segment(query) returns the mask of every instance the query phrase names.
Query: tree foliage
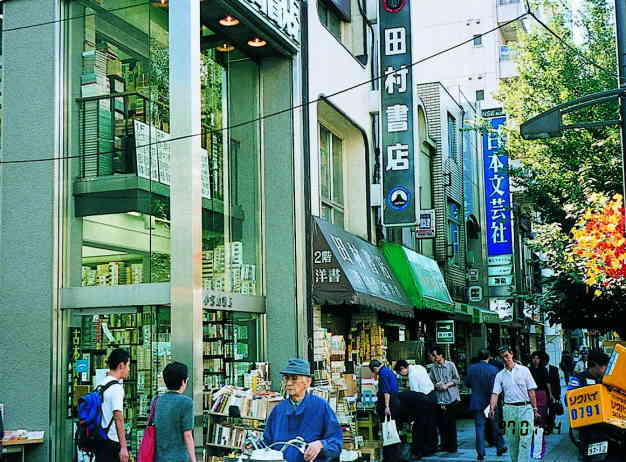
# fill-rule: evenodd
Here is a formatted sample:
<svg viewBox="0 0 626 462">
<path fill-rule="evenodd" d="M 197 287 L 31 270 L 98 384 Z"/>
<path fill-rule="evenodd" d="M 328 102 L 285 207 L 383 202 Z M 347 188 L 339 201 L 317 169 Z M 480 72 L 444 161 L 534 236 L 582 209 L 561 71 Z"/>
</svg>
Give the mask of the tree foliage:
<svg viewBox="0 0 626 462">
<path fill-rule="evenodd" d="M 609 297 L 598 297 L 584 283 L 584 276 L 577 267 L 568 261 L 568 247 L 571 243 L 571 230 L 589 203 L 588 198 L 594 193 L 609 197 L 622 190 L 621 156 L 619 130 L 613 127 L 582 130 L 566 130 L 561 138 L 536 141 L 524 141 L 519 134 L 519 125 L 537 114 L 570 100 L 617 87 L 616 49 L 613 11 L 607 0 L 584 0 L 576 26 L 582 33 L 582 43 L 574 43 L 572 29 L 568 21 L 569 12 L 558 3 L 545 1 L 535 5 L 553 13 L 548 25 L 575 48 L 567 48 L 551 34 L 531 19 L 530 28 L 513 47 L 519 76 L 502 82 L 497 96 L 509 118 L 506 150 L 517 166 L 511 171 L 512 182 L 519 192 L 517 203 L 522 205 L 521 210 L 533 210 L 541 222 L 534 245 L 544 256 L 546 265 L 553 270 L 553 276 L 547 281 L 545 294 L 536 302 L 551 315 L 552 321 L 575 322 L 582 328 L 581 321 L 593 319 L 595 324 L 608 322 L 626 315 L 626 309 L 613 306 Z M 565 117 L 564 123 L 620 119 L 617 100 L 575 111 Z M 612 296 L 619 298 L 621 294 L 615 292 Z"/>
</svg>

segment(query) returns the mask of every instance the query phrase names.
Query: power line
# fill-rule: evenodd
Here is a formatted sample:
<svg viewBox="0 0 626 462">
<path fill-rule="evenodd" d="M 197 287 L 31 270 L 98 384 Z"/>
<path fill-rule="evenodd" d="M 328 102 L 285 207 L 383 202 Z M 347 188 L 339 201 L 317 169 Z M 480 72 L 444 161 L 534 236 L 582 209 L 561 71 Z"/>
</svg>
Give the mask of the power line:
<svg viewBox="0 0 626 462">
<path fill-rule="evenodd" d="M 606 73 L 613 77 L 618 78 L 618 76 L 615 72 L 608 69 L 602 66 L 586 55 L 579 49 L 568 42 L 540 19 L 535 14 L 532 10 L 528 13 L 532 17 L 547 31 L 553 36 L 562 44 L 567 48 L 575 53 L 589 64 Z"/>
<path fill-rule="evenodd" d="M 58 23 L 66 22 L 77 19 L 81 19 L 96 15 L 101 13 L 94 12 L 82 15 L 74 16 L 61 19 L 54 20 L 38 23 L 28 25 L 2 29 L 2 33 L 15 31 L 55 24 Z M 152 2 L 149 1 L 110 9 L 106 9 L 105 12 L 110 13 L 137 7 L 142 6 L 148 5 Z"/>
<path fill-rule="evenodd" d="M 395 73 L 397 71 L 394 70 L 335 92 L 328 95 L 325 95 L 301 104 L 293 106 L 246 121 L 236 124 L 218 129 L 209 130 L 194 134 L 186 135 L 149 143 L 134 147 L 138 149 L 186 139 L 207 134 L 217 133 L 258 122 L 299 109 L 353 90 L 362 86 L 366 85 Z M 109 152 L 89 154 L 79 154 L 64 156 L 35 159 L 14 160 L 8 161 L 0 161 L 0 165 L 5 164 L 18 164 L 51 161 L 101 156 L 118 153 L 120 150 L 109 151 Z M 410 68 L 447 53 L 474 41 L 473 35 L 472 37 L 421 59 L 410 64 Z M 525 13 L 513 19 L 499 25 L 481 34 L 482 36 L 487 35 L 518 21 L 529 14 Z M 114 98 L 114 93 L 109 97 Z"/>
</svg>

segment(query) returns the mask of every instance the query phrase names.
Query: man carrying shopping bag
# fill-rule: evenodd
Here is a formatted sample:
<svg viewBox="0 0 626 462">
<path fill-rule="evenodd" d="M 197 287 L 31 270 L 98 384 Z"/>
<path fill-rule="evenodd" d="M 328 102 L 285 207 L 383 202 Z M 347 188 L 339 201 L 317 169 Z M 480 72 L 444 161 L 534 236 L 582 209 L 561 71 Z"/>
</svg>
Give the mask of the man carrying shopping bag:
<svg viewBox="0 0 626 462">
<path fill-rule="evenodd" d="M 388 433 L 390 439 L 385 442 L 385 431 L 390 432 L 392 427 L 388 421 L 393 422 L 393 428 L 397 419 L 398 401 L 397 395 L 399 390 L 395 374 L 387 367 L 377 360 L 372 360 L 369 365 L 370 369 L 378 378 L 377 412 L 383 427 L 383 439 L 384 443 L 383 452 L 383 462 L 397 462 L 399 459 L 400 442 L 399 437 L 397 443 L 391 444 L 396 439 L 392 439 L 392 434 Z"/>
</svg>

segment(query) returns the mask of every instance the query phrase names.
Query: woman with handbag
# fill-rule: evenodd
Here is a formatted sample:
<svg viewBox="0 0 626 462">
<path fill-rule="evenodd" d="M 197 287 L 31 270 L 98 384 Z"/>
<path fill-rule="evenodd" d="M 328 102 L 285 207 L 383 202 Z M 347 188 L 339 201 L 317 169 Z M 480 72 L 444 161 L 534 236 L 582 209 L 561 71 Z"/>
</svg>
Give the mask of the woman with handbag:
<svg viewBox="0 0 626 462">
<path fill-rule="evenodd" d="M 172 362 L 163 369 L 163 377 L 169 392 L 156 397 L 151 404 L 151 410 L 148 424 L 140 450 L 139 462 L 196 462 L 195 447 L 193 436 L 193 401 L 187 396 L 183 394 L 187 386 L 188 380 L 188 367 L 180 362 Z M 154 448 L 154 458 L 150 461 L 150 445 Z M 153 436 L 149 436 L 151 423 L 154 427 Z"/>
</svg>

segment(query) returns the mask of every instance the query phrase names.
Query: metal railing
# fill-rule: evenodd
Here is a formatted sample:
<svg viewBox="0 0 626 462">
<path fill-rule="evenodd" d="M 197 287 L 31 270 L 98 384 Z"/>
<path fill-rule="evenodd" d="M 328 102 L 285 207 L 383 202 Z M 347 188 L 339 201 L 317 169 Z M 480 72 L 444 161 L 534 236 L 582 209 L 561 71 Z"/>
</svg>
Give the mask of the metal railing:
<svg viewBox="0 0 626 462">
<path fill-rule="evenodd" d="M 138 173 L 137 145 L 151 144 L 148 148 L 150 157 L 154 156 L 159 162 L 158 155 L 167 150 L 163 149 L 164 143 L 152 144 L 160 140 L 150 138 L 146 141 L 138 142 L 135 135 L 136 121 L 151 129 L 155 129 L 163 135 L 169 133 L 169 107 L 162 103 L 157 103 L 141 93 L 134 91 L 78 98 L 80 131 L 79 135 L 80 157 L 80 178 L 107 176 L 118 174 Z M 221 134 L 211 133 L 211 127 L 202 123 L 201 147 L 208 150 L 208 170 L 210 178 L 211 198 L 223 199 L 223 159 L 224 151 Z M 148 174 L 143 176 L 154 179 L 151 170 L 154 162 L 150 159 L 143 168 Z"/>
</svg>

